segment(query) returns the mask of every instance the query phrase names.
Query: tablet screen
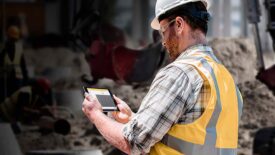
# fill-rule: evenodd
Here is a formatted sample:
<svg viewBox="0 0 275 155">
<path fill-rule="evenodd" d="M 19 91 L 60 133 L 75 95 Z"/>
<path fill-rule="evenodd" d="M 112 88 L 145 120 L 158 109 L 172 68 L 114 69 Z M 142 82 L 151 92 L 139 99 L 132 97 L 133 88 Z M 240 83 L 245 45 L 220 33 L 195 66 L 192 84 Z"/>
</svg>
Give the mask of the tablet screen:
<svg viewBox="0 0 275 155">
<path fill-rule="evenodd" d="M 88 93 L 91 94 L 95 95 L 100 103 L 101 103 L 102 107 L 104 111 L 108 111 L 117 110 L 117 108 L 113 98 L 112 95 L 108 89 L 91 88 L 87 88 Z"/>
</svg>

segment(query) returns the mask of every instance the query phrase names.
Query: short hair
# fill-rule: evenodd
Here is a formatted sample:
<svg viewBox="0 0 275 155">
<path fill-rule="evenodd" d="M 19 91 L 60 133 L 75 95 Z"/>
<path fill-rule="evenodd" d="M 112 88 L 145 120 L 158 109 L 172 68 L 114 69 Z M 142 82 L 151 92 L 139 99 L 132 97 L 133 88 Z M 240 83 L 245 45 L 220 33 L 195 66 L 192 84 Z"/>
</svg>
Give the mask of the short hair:
<svg viewBox="0 0 275 155">
<path fill-rule="evenodd" d="M 182 17 L 190 26 L 193 30 L 198 29 L 199 29 L 205 34 L 207 34 L 208 28 L 208 22 L 210 18 L 210 14 L 208 13 L 206 8 L 204 4 L 201 2 L 192 2 L 182 5 L 170 10 L 163 14 L 159 16 L 158 21 L 159 19 L 159 22 L 164 19 L 167 18 L 169 21 L 172 20 L 178 16 Z"/>
</svg>

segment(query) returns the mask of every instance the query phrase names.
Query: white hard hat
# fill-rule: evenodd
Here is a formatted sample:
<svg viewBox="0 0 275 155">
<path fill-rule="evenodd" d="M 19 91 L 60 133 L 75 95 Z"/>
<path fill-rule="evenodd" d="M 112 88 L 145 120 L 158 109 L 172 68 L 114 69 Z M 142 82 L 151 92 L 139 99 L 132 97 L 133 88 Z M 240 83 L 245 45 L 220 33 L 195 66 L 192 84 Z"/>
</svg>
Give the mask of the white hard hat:
<svg viewBox="0 0 275 155">
<path fill-rule="evenodd" d="M 210 5 L 208 1 L 209 0 L 157 0 L 155 8 L 155 17 L 152 21 L 151 23 L 151 27 L 156 30 L 158 30 L 160 29 L 160 25 L 158 20 L 159 16 L 163 14 L 172 9 L 184 4 L 192 2 L 202 2 L 205 6 L 208 9 Z"/>
</svg>

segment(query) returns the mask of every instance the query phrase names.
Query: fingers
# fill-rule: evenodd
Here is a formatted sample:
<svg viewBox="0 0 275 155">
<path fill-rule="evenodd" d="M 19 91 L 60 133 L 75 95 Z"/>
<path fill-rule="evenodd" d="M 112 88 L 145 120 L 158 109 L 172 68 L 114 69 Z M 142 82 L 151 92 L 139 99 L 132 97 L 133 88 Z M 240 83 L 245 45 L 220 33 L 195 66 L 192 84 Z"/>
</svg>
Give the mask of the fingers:
<svg viewBox="0 0 275 155">
<path fill-rule="evenodd" d="M 127 108 L 128 107 L 123 104 L 119 104 L 117 105 L 119 110 L 121 110 L 119 111 L 126 114 L 130 114 L 129 109 Z"/>
<path fill-rule="evenodd" d="M 85 92 L 84 96 L 85 94 L 85 99 L 91 102 L 91 101 L 96 100 L 97 100 L 96 96 L 94 94 L 90 94 Z"/>
<path fill-rule="evenodd" d="M 133 114 L 132 113 L 132 110 L 131 109 L 128 105 L 127 103 L 126 103 L 122 100 L 114 95 L 113 94 L 115 101 L 116 99 L 117 105 L 120 111 L 129 115 Z"/>
<path fill-rule="evenodd" d="M 119 105 L 120 104 L 124 104 L 122 105 L 128 106 L 124 101 L 114 95 L 113 94 L 115 101 L 116 99 L 117 104 Z"/>
<path fill-rule="evenodd" d="M 117 120 L 117 113 L 119 112 L 116 111 L 112 111 L 114 112 L 111 112 L 112 117 L 116 120 Z"/>
<path fill-rule="evenodd" d="M 85 94 L 84 95 L 86 100 L 90 101 L 90 94 L 89 94 L 85 92 Z"/>
<path fill-rule="evenodd" d="M 114 98 L 118 104 L 124 104 L 128 106 L 127 103 L 122 100 L 114 95 L 113 94 Z"/>
<path fill-rule="evenodd" d="M 121 99 L 114 95 L 113 96 L 114 98 L 119 105 L 121 102 L 123 102 Z"/>
<path fill-rule="evenodd" d="M 91 107 L 90 98 L 89 96 L 86 96 L 82 104 L 82 111 L 85 112 L 87 108 L 90 108 L 91 110 L 92 105 Z"/>
<path fill-rule="evenodd" d="M 82 104 L 82 110 L 84 113 L 87 112 L 95 110 L 102 110 L 102 108 L 96 97 L 96 96 L 86 93 L 85 94 L 85 98 Z"/>
<path fill-rule="evenodd" d="M 130 117 L 128 117 L 130 116 L 126 114 L 121 112 L 113 112 L 111 113 L 114 119 L 119 122 L 124 124 L 128 122 L 129 122 Z"/>
</svg>

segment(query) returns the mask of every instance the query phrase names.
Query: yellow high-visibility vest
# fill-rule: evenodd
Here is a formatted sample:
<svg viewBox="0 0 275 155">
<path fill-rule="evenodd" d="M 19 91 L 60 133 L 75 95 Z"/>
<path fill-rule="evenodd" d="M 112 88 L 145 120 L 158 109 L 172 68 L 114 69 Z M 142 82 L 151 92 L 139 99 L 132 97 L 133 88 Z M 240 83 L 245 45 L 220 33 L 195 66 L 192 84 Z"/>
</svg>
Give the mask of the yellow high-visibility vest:
<svg viewBox="0 0 275 155">
<path fill-rule="evenodd" d="M 161 141 L 156 144 L 151 148 L 150 153 L 152 155 L 225 155 L 237 155 L 238 135 L 238 128 L 243 106 L 243 102 L 242 97 L 231 75 L 225 67 L 212 55 L 206 52 L 200 52 L 204 50 L 198 48 L 195 52 L 192 52 L 189 56 L 177 61 L 180 63 L 192 65 L 196 68 L 206 84 L 210 85 L 210 96 L 206 101 L 206 105 L 205 110 L 199 118 L 193 122 L 188 124 L 174 124 Z M 208 51 L 213 51 L 210 47 Z"/>
</svg>

